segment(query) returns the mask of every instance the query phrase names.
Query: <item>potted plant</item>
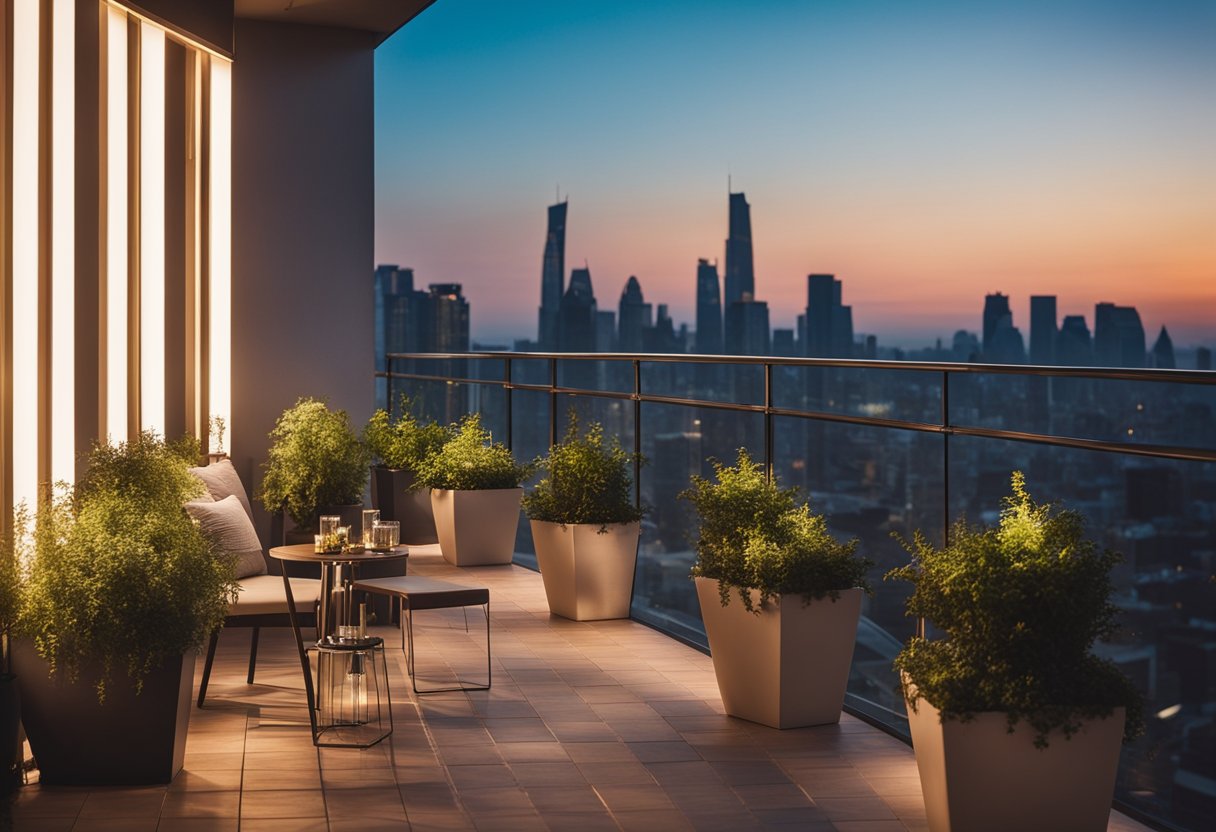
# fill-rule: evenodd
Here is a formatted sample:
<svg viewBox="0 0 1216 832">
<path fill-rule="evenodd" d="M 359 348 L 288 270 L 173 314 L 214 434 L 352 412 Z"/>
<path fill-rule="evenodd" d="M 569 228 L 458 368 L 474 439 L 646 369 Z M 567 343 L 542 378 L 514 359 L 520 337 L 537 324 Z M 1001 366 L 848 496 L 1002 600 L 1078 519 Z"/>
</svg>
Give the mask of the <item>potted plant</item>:
<svg viewBox="0 0 1216 832">
<path fill-rule="evenodd" d="M 124 444 L 94 446 L 86 473 L 73 490 L 63 485 L 45 497 L 37 513 L 32 534 L 22 525 L 16 529 L 15 549 L 23 565 L 23 596 L 12 657 L 21 693 L 23 722 L 44 783 L 101 785 L 169 782 L 183 764 L 196 652 L 223 620 L 238 591 L 233 560 L 216 556 L 212 546 L 181 506 L 202 492 L 203 485 L 186 470 L 198 457 L 196 442 L 172 445 L 146 432 Z"/>
<path fill-rule="evenodd" d="M 470 414 L 462 420 L 457 430 L 439 450 L 421 462 L 417 485 L 430 489 L 438 539 L 444 559 L 457 566 L 509 564 L 512 560 L 522 492 L 521 484 L 530 475 L 531 467 L 517 463 L 508 449 L 500 443 L 494 443 L 489 433 L 482 426 L 479 414 Z"/>
<path fill-rule="evenodd" d="M 0 792 L 7 792 L 19 785 L 22 759 L 22 749 L 19 740 L 20 712 L 20 697 L 12 665 L 11 638 L 21 602 L 21 586 L 15 542 L 20 536 L 18 530 L 29 528 L 28 512 L 24 506 L 17 506 L 13 527 L 0 540 Z"/>
<path fill-rule="evenodd" d="M 437 541 L 433 512 L 429 493 L 413 488 L 421 462 L 439 450 L 448 437 L 448 430 L 436 422 L 419 422 L 411 412 L 410 400 L 404 394 L 400 400 L 399 417 L 394 420 L 386 409 L 376 409 L 364 429 L 363 438 L 373 461 L 371 487 L 372 507 L 380 510 L 382 520 L 397 520 L 401 525 L 402 540 L 414 543 L 433 543 Z"/>
<path fill-rule="evenodd" d="M 257 498 L 269 512 L 285 511 L 298 527 L 294 536 L 300 542 L 312 542 L 319 514 L 343 516 L 342 524 L 360 528 L 362 500 L 367 480 L 369 453 L 352 428 L 345 410 L 330 410 L 323 401 L 305 397 L 283 412 L 270 434 L 272 442 Z"/>
<path fill-rule="evenodd" d="M 826 520 L 798 501 L 796 489 L 782 489 L 740 448 L 735 466 L 713 462 L 716 483 L 694 475 L 691 487 L 679 496 L 693 503 L 701 522 L 693 574 L 720 691 L 727 714 L 779 729 L 838 722 L 846 689 L 863 593 L 870 590 L 865 576 L 871 562 L 856 555 L 857 540 L 840 543 L 828 531 Z"/>
<path fill-rule="evenodd" d="M 624 452 L 615 436 L 610 443 L 604 440 L 602 425 L 593 422 L 581 438 L 576 411 L 571 410 L 566 435 L 539 464 L 546 474 L 522 503 L 530 522 L 549 607 L 552 613 L 577 621 L 629 617 L 642 510 L 631 499 L 633 455 Z"/>
<path fill-rule="evenodd" d="M 1023 475 L 1016 471 L 996 528 L 972 527 L 961 520 L 952 527 L 947 546 L 935 548 L 919 532 L 906 544 L 913 560 L 886 576 L 911 582 L 915 588 L 907 603 L 908 614 L 928 621 L 941 636 L 912 638 L 897 656 L 930 828 L 936 830 L 1106 829 L 1122 740 L 1131 740 L 1141 731 L 1141 697 L 1113 664 L 1090 653 L 1094 640 L 1112 635 L 1115 629 L 1109 572 L 1120 557 L 1086 539 L 1083 516 L 1051 504 L 1037 505 L 1026 491 Z"/>
</svg>

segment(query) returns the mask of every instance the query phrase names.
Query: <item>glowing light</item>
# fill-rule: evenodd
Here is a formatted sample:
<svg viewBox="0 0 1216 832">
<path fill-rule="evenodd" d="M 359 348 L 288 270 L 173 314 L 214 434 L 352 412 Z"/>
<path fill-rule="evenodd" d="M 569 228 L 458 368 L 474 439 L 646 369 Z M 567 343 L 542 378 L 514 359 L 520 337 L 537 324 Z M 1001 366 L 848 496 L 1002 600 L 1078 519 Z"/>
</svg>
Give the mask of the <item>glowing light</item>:
<svg viewBox="0 0 1216 832">
<path fill-rule="evenodd" d="M 1182 709 L 1182 704 L 1174 704 L 1176 705 L 1169 706 L 1157 712 L 1156 716 L 1158 719 L 1165 720 L 1171 718 L 1179 713 Z"/>
<path fill-rule="evenodd" d="M 165 420 L 165 36 L 162 30 L 141 20 L 140 31 L 140 308 L 140 423 L 143 428 L 163 432 Z"/>
<path fill-rule="evenodd" d="M 39 399 L 38 371 L 39 359 L 39 227 L 40 199 L 38 178 L 39 160 L 39 91 L 40 81 L 39 48 L 39 2 L 18 2 L 12 6 L 12 205 L 19 209 L 12 212 L 12 343 L 14 358 L 12 365 L 12 468 L 14 501 L 35 505 L 38 497 Z"/>
<path fill-rule="evenodd" d="M 51 110 L 52 210 L 51 308 L 52 318 L 50 399 L 51 480 L 71 482 L 75 474 L 75 259 L 75 204 L 74 200 L 75 178 L 75 60 L 75 0 L 55 0 L 52 12 L 52 105 Z"/>
<path fill-rule="evenodd" d="M 128 133 L 127 16 L 123 11 L 109 6 L 107 15 L 106 120 L 106 224 L 107 232 L 106 257 L 105 432 L 116 442 L 126 441 L 128 428 L 128 284 L 129 259 L 128 246 L 128 161 L 129 139 Z"/>
<path fill-rule="evenodd" d="M 209 302 L 209 415 L 222 418 L 226 426 L 226 444 L 230 450 L 233 446 L 233 425 L 231 415 L 231 63 L 212 55 L 210 62 L 210 156 L 209 187 L 210 197 L 209 230 L 210 295 Z"/>
</svg>

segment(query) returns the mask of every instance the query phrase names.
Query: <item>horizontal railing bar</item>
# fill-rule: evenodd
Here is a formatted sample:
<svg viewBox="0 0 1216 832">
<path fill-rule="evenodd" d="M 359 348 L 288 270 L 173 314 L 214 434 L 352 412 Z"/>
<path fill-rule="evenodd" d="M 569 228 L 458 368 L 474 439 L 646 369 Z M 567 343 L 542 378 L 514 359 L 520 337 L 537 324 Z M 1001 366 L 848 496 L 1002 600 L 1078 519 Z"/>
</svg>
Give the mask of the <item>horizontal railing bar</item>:
<svg viewBox="0 0 1216 832">
<path fill-rule="evenodd" d="M 1153 368 L 1127 368 L 992 364 L 964 362 L 941 362 L 771 356 L 753 356 L 685 354 L 527 352 L 485 351 L 461 353 L 388 353 L 392 359 L 419 360 L 490 359 L 521 361 L 534 360 L 607 361 L 658 363 L 706 363 L 724 365 L 762 365 L 806 367 L 830 367 L 850 369 L 881 369 L 908 372 L 937 372 L 1095 378 L 1113 380 L 1142 381 L 1161 383 L 1170 382 L 1216 386 L 1216 372 L 1199 370 L 1176 370 Z"/>
</svg>

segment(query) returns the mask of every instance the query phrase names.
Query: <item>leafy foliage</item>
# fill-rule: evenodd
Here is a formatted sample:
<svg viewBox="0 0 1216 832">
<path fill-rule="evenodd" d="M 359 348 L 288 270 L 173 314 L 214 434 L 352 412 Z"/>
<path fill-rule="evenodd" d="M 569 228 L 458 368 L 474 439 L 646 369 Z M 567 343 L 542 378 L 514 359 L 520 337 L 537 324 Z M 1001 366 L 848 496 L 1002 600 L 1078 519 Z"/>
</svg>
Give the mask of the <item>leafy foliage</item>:
<svg viewBox="0 0 1216 832">
<path fill-rule="evenodd" d="M 913 707 L 922 696 L 934 704 L 946 719 L 966 719 L 985 710 L 1007 712 L 1010 731 L 1023 718 L 1036 730 L 1036 746 L 1046 747 L 1048 734 L 1057 729 L 1071 736 L 1083 719 L 1107 716 L 1118 706 L 1126 707 L 1125 741 L 1133 739 L 1142 729 L 1140 696 L 1114 664 L 1089 653 L 1096 639 L 1110 637 L 1116 630 L 1110 570 L 1121 558 L 1084 538 L 1084 518 L 1077 512 L 1032 501 L 1020 471 L 1012 475 L 1012 497 L 1005 497 L 998 528 L 972 527 L 961 520 L 952 527 L 948 546 L 936 549 L 918 532 L 910 543 L 902 541 L 912 556 L 911 564 L 892 570 L 886 578 L 910 581 L 915 588 L 907 604 L 907 615 L 924 618 L 945 633 L 944 639 L 912 638 L 895 661 L 911 685 L 904 688 Z"/>
<path fill-rule="evenodd" d="M 305 397 L 282 413 L 270 435 L 272 441 L 265 475 L 257 496 L 268 511 L 275 512 L 284 507 L 300 529 L 313 527 L 318 507 L 329 505 L 347 505 L 361 502 L 368 476 L 369 452 L 352 428 L 345 410 L 330 410 L 323 401 Z"/>
<path fill-rule="evenodd" d="M 228 603 L 238 592 L 232 559 L 216 557 L 212 546 L 182 508 L 184 502 L 203 493 L 202 484 L 186 470 L 198 456 L 194 443 L 168 444 L 149 431 L 119 445 L 101 444 L 91 451 L 89 469 L 73 491 L 63 484 L 47 495 L 37 514 L 32 537 L 26 534 L 29 514 L 23 512 L 14 554 L 25 564 L 25 591 L 17 629 L 33 638 L 37 649 L 54 671 L 75 680 L 84 660 L 97 660 L 102 667 L 97 693 L 104 702 L 106 685 L 118 672 L 127 673 L 140 689 L 147 674 L 168 659 L 199 647 L 225 617 Z"/>
<path fill-rule="evenodd" d="M 517 488 L 531 474 L 532 466 L 517 463 L 508 449 L 500 443 L 493 443 L 490 433 L 482 427 L 480 413 L 466 415 L 457 430 L 439 451 L 424 459 L 419 466 L 416 486 L 444 490 L 483 490 Z"/>
<path fill-rule="evenodd" d="M 450 436 L 449 429 L 434 422 L 420 423 L 410 411 L 410 401 L 404 394 L 400 400 L 400 417 L 394 421 L 386 409 L 379 409 L 374 412 L 364 429 L 363 438 L 373 460 L 389 468 L 417 471 L 424 459 L 438 451 Z"/>
<path fill-rule="evenodd" d="M 631 470 L 635 456 L 624 451 L 616 437 L 606 443 L 601 423 L 592 422 L 584 436 L 580 437 L 577 413 L 571 408 L 565 437 L 537 464 L 548 473 L 523 500 L 524 511 L 530 519 L 567 524 L 589 524 L 632 523 L 640 520 L 645 512 L 633 502 Z"/>
<path fill-rule="evenodd" d="M 693 503 L 701 522 L 693 575 L 717 579 L 723 605 L 727 605 L 733 588 L 748 612 L 759 612 L 752 600 L 751 590 L 759 591 L 759 608 L 765 608 L 777 594 L 801 594 L 805 604 L 816 598 L 838 598 L 841 590 L 857 587 L 870 590 L 865 574 L 873 563 L 856 555 L 857 539 L 842 544 L 829 533 L 824 516 L 812 514 L 806 503 L 797 501 L 797 488 L 782 489 L 765 475 L 742 447 L 734 467 L 713 461 L 716 482 L 694 475 L 691 486 L 679 496 Z"/>
</svg>

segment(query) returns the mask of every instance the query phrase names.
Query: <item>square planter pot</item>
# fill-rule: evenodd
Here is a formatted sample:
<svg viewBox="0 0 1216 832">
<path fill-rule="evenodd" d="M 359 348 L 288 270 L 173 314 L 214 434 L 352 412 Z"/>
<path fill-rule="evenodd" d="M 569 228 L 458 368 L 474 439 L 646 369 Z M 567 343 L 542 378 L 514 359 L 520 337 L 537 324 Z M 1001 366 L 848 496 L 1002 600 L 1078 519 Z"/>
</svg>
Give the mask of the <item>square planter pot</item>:
<svg viewBox="0 0 1216 832">
<path fill-rule="evenodd" d="M 695 582 L 719 688 L 727 714 L 779 729 L 838 723 L 849 675 L 861 605 L 862 589 L 843 590 L 835 602 L 825 598 L 804 605 L 802 595 L 780 596 L 757 614 L 746 612 L 736 593 L 726 608 L 721 605 L 717 580 L 697 576 Z M 759 594 L 753 590 L 753 599 L 758 608 Z"/>
<path fill-rule="evenodd" d="M 14 639 L 11 651 L 22 702 L 22 719 L 43 783 L 59 785 L 133 785 L 169 783 L 183 765 L 196 656 L 191 652 L 171 659 L 145 677 L 141 694 L 119 668 L 107 686 L 105 704 L 99 704 L 95 684 L 99 668 L 85 663 L 76 682 L 49 675 L 49 668 L 28 639 Z"/>
<path fill-rule="evenodd" d="M 532 519 L 531 529 L 550 611 L 560 616 L 579 621 L 625 618 L 629 615 L 641 523 L 613 524 L 562 524 Z"/>
<path fill-rule="evenodd" d="M 372 507 L 380 510 L 382 520 L 397 520 L 400 524 L 401 544 L 434 544 L 437 538 L 430 494 L 428 489 L 409 491 L 415 480 L 415 472 L 409 469 L 395 469 L 372 466 L 371 491 Z"/>
<path fill-rule="evenodd" d="M 456 566 L 504 565 L 512 562 L 523 488 L 472 491 L 432 490 L 431 497 L 438 539 L 444 560 Z"/>
<path fill-rule="evenodd" d="M 1050 832 L 1103 832 L 1108 827 L 1125 719 L 1124 708 L 1117 708 L 1110 718 L 1090 720 L 1069 740 L 1060 732 L 1052 732 L 1045 750 L 1034 747 L 1035 730 L 1022 719 L 1009 734 L 1005 713 L 981 712 L 969 721 L 941 720 L 939 710 L 922 697 L 907 713 L 931 832 Z"/>
</svg>

